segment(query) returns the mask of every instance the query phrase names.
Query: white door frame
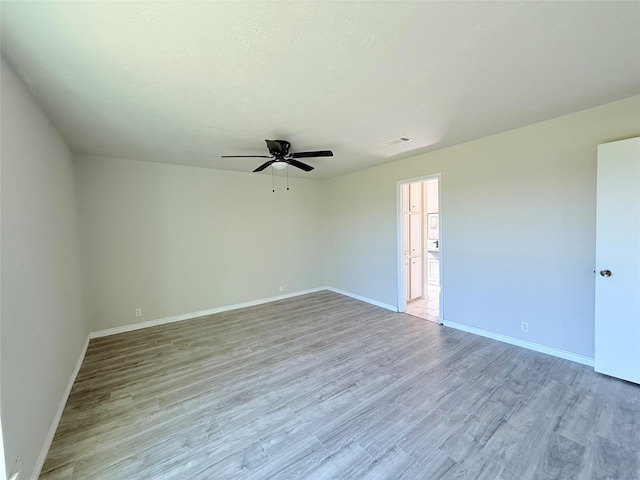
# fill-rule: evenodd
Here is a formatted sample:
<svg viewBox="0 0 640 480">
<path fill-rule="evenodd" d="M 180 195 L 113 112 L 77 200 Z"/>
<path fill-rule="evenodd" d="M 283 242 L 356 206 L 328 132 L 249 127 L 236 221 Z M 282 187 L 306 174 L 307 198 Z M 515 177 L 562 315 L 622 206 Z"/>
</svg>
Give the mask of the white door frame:
<svg viewBox="0 0 640 480">
<path fill-rule="evenodd" d="M 403 226 L 404 222 L 403 201 L 402 187 L 407 184 L 437 179 L 438 183 L 439 226 L 439 237 L 438 241 L 440 262 L 439 260 L 439 267 L 440 288 L 439 297 L 439 323 L 443 324 L 444 314 L 443 303 L 444 283 L 445 280 L 443 272 L 444 256 L 444 251 L 442 239 L 443 233 L 443 216 L 444 206 L 442 200 L 442 173 L 435 173 L 428 175 L 407 179 L 397 181 L 397 267 L 398 283 L 397 298 L 398 312 L 406 312 L 405 283 L 404 250 L 403 234 L 404 236 Z"/>
</svg>

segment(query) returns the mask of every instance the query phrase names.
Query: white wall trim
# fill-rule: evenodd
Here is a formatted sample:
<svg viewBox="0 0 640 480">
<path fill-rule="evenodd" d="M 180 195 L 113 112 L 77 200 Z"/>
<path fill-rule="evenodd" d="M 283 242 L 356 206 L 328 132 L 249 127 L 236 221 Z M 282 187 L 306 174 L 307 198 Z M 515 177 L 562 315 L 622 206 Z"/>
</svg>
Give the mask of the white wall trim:
<svg viewBox="0 0 640 480">
<path fill-rule="evenodd" d="M 320 287 L 299 291 L 277 296 L 209 309 L 197 312 L 189 313 L 113 328 L 96 331 L 89 333 L 70 377 L 66 388 L 60 401 L 59 406 L 34 468 L 32 479 L 35 480 L 39 477 L 50 448 L 72 388 L 84 359 L 90 339 L 126 332 L 169 323 L 176 322 L 213 314 L 262 304 L 293 297 L 321 291 L 328 290 L 327 286 Z"/>
<path fill-rule="evenodd" d="M 90 335 L 88 335 L 81 350 L 64 392 L 59 403 L 58 409 L 56 413 L 38 458 L 35 464 L 32 477 L 32 480 L 36 480 L 39 477 L 53 440 L 72 388 L 83 362 L 88 346 L 90 338 Z"/>
<path fill-rule="evenodd" d="M 592 367 L 594 366 L 594 359 L 592 358 L 540 344 L 535 343 L 509 336 L 500 334 L 448 320 L 444 320 L 443 325 L 452 328 L 503 342 L 561 358 Z"/>
<path fill-rule="evenodd" d="M 399 311 L 396 306 L 381 302 L 349 292 L 328 286 L 322 286 L 281 295 L 213 308 L 205 310 L 181 314 L 112 328 L 94 331 L 89 334 L 90 339 L 113 335 L 127 332 L 181 321 L 214 314 L 248 307 L 272 302 L 326 290 L 353 298 L 395 312 Z"/>
<path fill-rule="evenodd" d="M 182 314 L 134 324 L 91 332 L 87 337 L 59 404 L 57 411 L 34 468 L 32 479 L 38 479 L 47 456 L 73 385 L 83 362 L 90 339 L 176 322 L 227 311 L 248 307 L 326 290 L 353 298 L 397 313 L 397 307 L 356 294 L 329 286 L 324 286 L 266 298 L 189 313 Z M 496 333 L 444 319 L 444 326 L 467 332 L 554 356 L 572 361 L 592 367 L 594 366 L 594 359 L 574 353 Z"/>
<path fill-rule="evenodd" d="M 90 338 L 97 338 L 127 332 L 181 321 L 214 314 L 267 303 L 316 292 L 320 291 L 327 290 L 327 287 L 324 286 L 315 288 L 303 290 L 281 295 L 229 305 L 188 313 L 141 322 L 112 328 L 90 332 Z"/>
<path fill-rule="evenodd" d="M 398 312 L 398 308 L 396 306 L 377 301 L 366 297 L 361 296 L 357 294 L 335 288 L 330 286 L 325 289 L 340 294 L 362 301 L 394 312 Z"/>
<path fill-rule="evenodd" d="M 7 476 L 6 477 L 5 455 L 3 437 L 2 430 L 2 426 L 1 417 L 0 419 L 0 480 L 6 480 Z"/>
<path fill-rule="evenodd" d="M 83 362 L 90 339 L 176 322 L 213 314 L 262 304 L 325 290 L 340 294 L 386 309 L 394 312 L 398 311 L 397 307 L 356 294 L 329 286 L 324 286 L 271 297 L 189 313 L 118 327 L 91 332 L 87 337 L 59 404 L 57 411 L 34 468 L 32 479 L 36 479 L 39 477 L 57 429 L 73 385 Z M 572 361 L 592 367 L 594 366 L 594 359 L 574 353 L 496 333 L 444 319 L 444 326 L 467 332 L 554 356 Z"/>
</svg>

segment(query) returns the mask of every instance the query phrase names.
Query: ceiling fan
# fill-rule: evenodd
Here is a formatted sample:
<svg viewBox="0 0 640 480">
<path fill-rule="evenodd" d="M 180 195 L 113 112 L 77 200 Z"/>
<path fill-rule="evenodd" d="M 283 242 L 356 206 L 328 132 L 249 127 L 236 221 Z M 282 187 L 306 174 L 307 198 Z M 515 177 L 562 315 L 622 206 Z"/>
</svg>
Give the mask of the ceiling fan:
<svg viewBox="0 0 640 480">
<path fill-rule="evenodd" d="M 223 155 L 222 158 L 268 158 L 269 160 L 256 168 L 253 172 L 259 172 L 270 166 L 276 169 L 283 169 L 290 165 L 301 169 L 308 172 L 315 168 L 297 160 L 297 158 L 326 157 L 334 156 L 332 152 L 328 150 L 289 153 L 290 143 L 284 140 L 265 140 L 269 151 L 270 155 Z"/>
</svg>

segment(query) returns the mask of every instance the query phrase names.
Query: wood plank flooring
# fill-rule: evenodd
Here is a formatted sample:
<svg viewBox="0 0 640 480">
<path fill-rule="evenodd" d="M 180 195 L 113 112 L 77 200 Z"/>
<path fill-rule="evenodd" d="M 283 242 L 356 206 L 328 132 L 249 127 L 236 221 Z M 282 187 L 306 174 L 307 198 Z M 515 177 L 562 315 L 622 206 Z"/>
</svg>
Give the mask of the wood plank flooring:
<svg viewBox="0 0 640 480">
<path fill-rule="evenodd" d="M 320 292 L 273 303 L 92 340 L 70 396 L 42 472 L 40 479 L 457 479 L 640 479 L 640 386 L 596 374 L 591 368 L 434 324 L 409 315 L 393 313 L 331 292 Z"/>
</svg>

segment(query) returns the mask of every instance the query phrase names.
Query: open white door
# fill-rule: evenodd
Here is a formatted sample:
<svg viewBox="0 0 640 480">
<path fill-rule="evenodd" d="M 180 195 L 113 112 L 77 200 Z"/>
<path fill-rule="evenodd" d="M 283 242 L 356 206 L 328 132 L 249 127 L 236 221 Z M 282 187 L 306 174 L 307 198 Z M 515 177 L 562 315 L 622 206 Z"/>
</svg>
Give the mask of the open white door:
<svg viewBox="0 0 640 480">
<path fill-rule="evenodd" d="M 626 140 L 598 145 L 597 181 L 596 274 L 595 335 L 595 371 L 640 384 L 640 137 Z"/>
</svg>

